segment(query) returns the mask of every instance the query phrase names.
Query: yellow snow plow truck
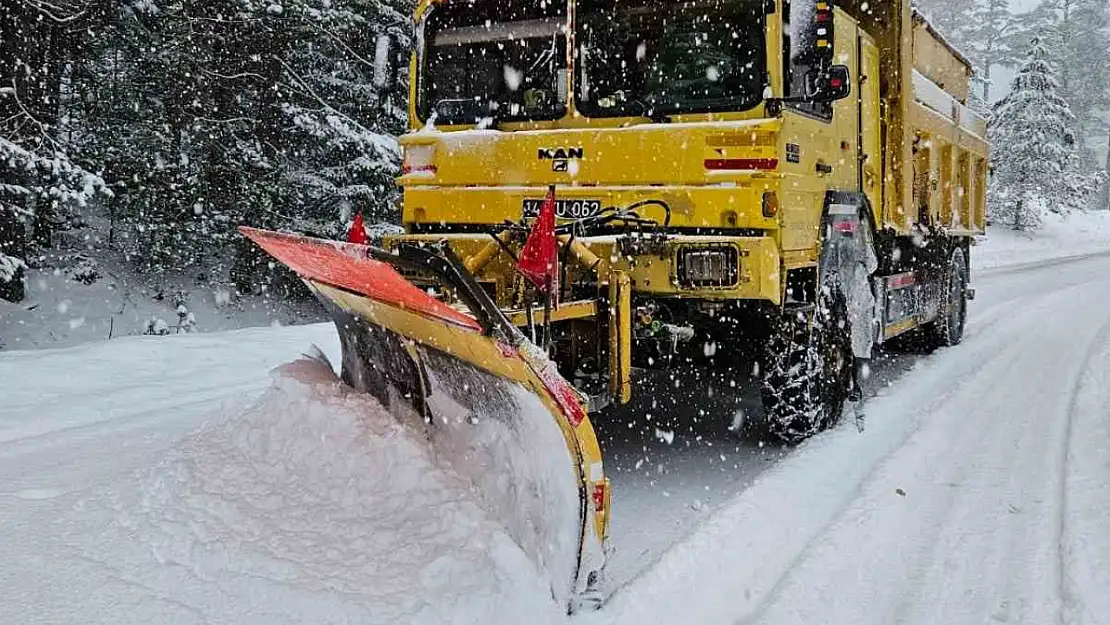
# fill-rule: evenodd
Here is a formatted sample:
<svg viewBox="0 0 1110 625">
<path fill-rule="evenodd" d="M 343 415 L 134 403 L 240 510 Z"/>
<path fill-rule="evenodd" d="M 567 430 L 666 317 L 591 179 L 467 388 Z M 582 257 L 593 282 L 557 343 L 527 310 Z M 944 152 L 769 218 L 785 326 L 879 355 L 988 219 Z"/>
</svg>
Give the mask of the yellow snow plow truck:
<svg viewBox="0 0 1110 625">
<path fill-rule="evenodd" d="M 403 221 L 407 233 L 388 242 L 391 247 L 446 244 L 517 325 L 544 325 L 538 297 L 516 270 L 518 250 L 550 187 L 555 186 L 560 252 L 558 301 L 541 332 L 561 372 L 592 397 L 591 409 L 628 401 L 636 391 L 632 371 L 755 351 L 768 425 L 781 438 L 794 442 L 835 422 L 851 390 L 854 358 L 868 356 L 872 345 L 915 329 L 938 346 L 960 342 L 969 293 L 969 244 L 984 228 L 988 148 L 984 120 L 967 107 L 972 66 L 906 2 L 798 0 L 551 0 L 539 2 L 425 0 L 416 12 L 417 49 L 411 65 L 411 133 L 404 136 Z M 414 283 L 435 286 L 415 273 Z"/>
<path fill-rule="evenodd" d="M 553 596 L 573 606 L 594 587 L 604 562 L 610 495 L 591 418 L 634 397 L 642 370 L 753 362 L 770 431 L 791 443 L 835 424 L 856 389 L 857 368 L 875 345 L 912 331 L 936 347 L 960 343 L 969 296 L 969 247 L 985 228 L 986 122 L 968 108 L 971 64 L 905 2 L 877 0 L 422 0 L 415 11 L 416 47 L 409 67 L 411 132 L 403 136 L 403 233 L 378 246 L 324 241 L 247 229 L 244 233 L 300 274 L 334 316 L 343 347 L 343 379 L 426 430 L 437 451 L 475 482 L 482 501 L 507 519 L 511 534 L 551 582 Z M 386 86 L 397 47 L 384 35 L 377 45 L 378 86 Z"/>
</svg>

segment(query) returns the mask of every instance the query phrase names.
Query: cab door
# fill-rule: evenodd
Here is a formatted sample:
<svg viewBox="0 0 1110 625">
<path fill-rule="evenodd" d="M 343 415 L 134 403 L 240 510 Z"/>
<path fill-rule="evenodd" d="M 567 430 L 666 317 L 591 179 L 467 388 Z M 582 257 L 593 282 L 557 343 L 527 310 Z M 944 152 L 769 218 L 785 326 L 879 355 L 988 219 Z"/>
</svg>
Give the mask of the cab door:
<svg viewBox="0 0 1110 625">
<path fill-rule="evenodd" d="M 858 63 L 857 74 L 859 114 L 859 188 L 868 198 L 874 212 L 877 223 L 882 223 L 880 212 L 883 206 L 882 199 L 882 168 L 879 51 L 873 39 L 860 29 L 858 39 Z"/>
</svg>

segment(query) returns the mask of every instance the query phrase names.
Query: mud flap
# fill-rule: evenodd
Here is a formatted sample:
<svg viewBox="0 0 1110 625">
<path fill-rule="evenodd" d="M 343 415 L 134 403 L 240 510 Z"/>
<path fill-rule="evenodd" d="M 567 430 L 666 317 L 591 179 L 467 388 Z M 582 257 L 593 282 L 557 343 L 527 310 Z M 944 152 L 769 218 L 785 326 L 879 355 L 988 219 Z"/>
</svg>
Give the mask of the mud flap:
<svg viewBox="0 0 1110 625">
<path fill-rule="evenodd" d="M 575 607 L 603 567 L 609 496 L 596 437 L 577 393 L 522 336 L 494 338 L 478 320 L 434 299 L 404 279 L 390 264 L 370 258 L 371 248 L 247 229 L 242 232 L 300 275 L 325 306 L 336 325 L 342 345 L 342 379 L 346 383 L 377 398 L 393 415 L 425 433 L 439 462 L 469 482 L 481 505 L 502 525 L 550 584 L 553 598 L 567 606 Z"/>
</svg>

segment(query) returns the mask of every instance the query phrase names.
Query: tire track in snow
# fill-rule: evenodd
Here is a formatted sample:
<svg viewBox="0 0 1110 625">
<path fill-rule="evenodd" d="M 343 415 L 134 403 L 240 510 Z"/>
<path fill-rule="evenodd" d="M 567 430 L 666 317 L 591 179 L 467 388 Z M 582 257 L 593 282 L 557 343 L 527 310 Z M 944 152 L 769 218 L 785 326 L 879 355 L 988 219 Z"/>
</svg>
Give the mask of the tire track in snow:
<svg viewBox="0 0 1110 625">
<path fill-rule="evenodd" d="M 617 436 L 625 428 L 595 421 L 601 435 L 614 488 L 614 558 L 610 563 L 607 601 L 622 593 L 662 560 L 667 552 L 712 519 L 730 500 L 739 497 L 756 480 L 792 454 L 794 450 L 782 450 L 769 455 L 779 456 L 768 463 L 769 448 L 756 450 L 752 446 L 759 441 L 757 434 L 738 439 L 715 439 L 707 433 L 705 439 L 713 443 L 700 459 L 690 457 L 693 450 L 655 444 L 651 436 L 624 440 Z M 992 272 L 979 282 L 992 296 L 988 305 L 972 307 L 968 330 L 968 338 L 989 333 L 999 324 L 1010 320 L 1014 302 L 1038 303 L 1062 290 L 1089 283 L 1090 277 L 1086 271 L 1061 276 L 1045 288 L 1031 289 L 1023 283 L 1019 289 L 1000 288 L 1015 280 L 1028 280 L 1029 275 L 1056 265 L 1077 265 L 1083 261 L 1098 260 L 1097 256 L 1075 256 L 1064 262 L 1026 264 L 1017 272 Z M 870 391 L 878 386 L 881 396 L 899 391 L 913 376 L 906 377 L 907 369 L 915 363 L 929 362 L 930 356 L 887 351 L 874 363 L 872 381 L 864 386 Z M 682 485 L 673 479 L 661 481 L 657 487 L 652 487 L 659 475 L 640 472 L 638 463 L 651 458 L 651 466 L 677 465 L 688 476 Z M 732 482 L 722 482 L 709 476 L 735 460 L 740 462 Z M 703 512 L 690 512 L 687 505 L 677 505 L 676 500 L 685 496 L 696 497 L 707 509 Z M 729 455 L 727 462 L 718 463 L 715 448 L 722 447 Z M 706 487 L 705 497 L 683 491 L 684 487 L 699 489 L 703 483 Z M 630 492 L 635 499 L 631 503 L 635 521 L 628 522 Z M 657 500 L 647 507 L 641 503 L 653 498 Z M 667 491 L 662 500 L 657 497 L 660 490 Z M 938 397 L 928 399 L 935 404 Z"/>
<path fill-rule="evenodd" d="M 1065 364 L 1051 345 L 1077 346 L 1103 330 L 1104 319 L 1096 317 L 1098 290 L 1087 289 L 1073 296 L 1074 286 L 1035 306 L 1026 306 L 1004 326 L 978 341 L 981 350 L 993 344 L 1032 349 L 1017 362 L 1003 362 L 960 396 L 970 402 L 945 403 L 929 426 L 891 456 L 891 465 L 877 468 L 886 483 L 917 483 L 902 510 L 884 497 L 884 484 L 864 484 L 873 496 L 858 501 L 854 512 L 839 520 L 820 542 L 810 561 L 788 575 L 765 622 L 806 622 L 823 613 L 824 622 L 983 622 L 988 619 L 1041 623 L 1055 615 L 1052 583 L 1041 585 L 1038 575 L 1055 576 L 1050 558 L 1058 511 L 1053 509 L 1056 453 L 1042 451 L 1044 442 L 1066 440 L 1061 424 L 1068 402 L 1067 390 L 1082 374 L 1082 366 L 1045 370 L 1041 355 Z M 1079 314 L 1045 327 L 1044 320 L 1068 305 Z M 824 604 L 797 597 L 808 584 L 815 584 Z M 1012 498 L 1026 510 L 1001 508 Z M 923 567 L 924 577 L 913 580 L 914 567 Z M 1038 381 L 1064 394 L 1038 389 Z M 1015 366 L 1028 376 L 1011 378 Z M 820 571 L 837 582 L 813 576 Z M 846 588 L 829 588 L 841 581 Z M 791 606 L 792 598 L 803 606 Z M 1004 381 L 1017 386 L 998 386 Z"/>
<path fill-rule="evenodd" d="M 612 607 L 595 622 L 643 623 L 695 622 L 704 623 L 740 623 L 756 618 L 787 576 L 843 515 L 883 463 L 889 459 L 921 428 L 930 410 L 974 380 L 980 370 L 1021 347 L 1011 343 L 1000 354 L 990 347 L 991 358 L 961 360 L 958 365 L 960 382 L 939 394 L 919 388 L 911 395 L 916 399 L 902 403 L 916 406 L 910 415 L 892 422 L 874 422 L 862 437 L 850 430 L 849 424 L 811 440 L 785 459 L 771 466 L 755 483 L 718 514 L 702 523 L 694 533 L 681 541 L 637 580 L 612 597 Z M 649 600 L 664 590 L 697 596 L 705 605 L 700 606 L 699 617 L 691 619 L 685 611 Z M 826 467 L 841 464 L 839 475 L 851 481 L 855 486 L 840 492 Z M 690 569 L 689 561 L 707 560 L 695 570 Z M 731 568 L 717 560 L 728 553 Z M 806 491 L 796 494 L 782 490 L 789 487 Z M 1025 323 L 1023 319 L 1005 319 L 1008 324 Z M 898 393 L 899 385 L 893 386 L 888 393 Z M 890 400 L 883 394 L 874 401 Z"/>
<path fill-rule="evenodd" d="M 1105 259 L 1110 256 L 1110 250 L 1098 252 L 1081 254 L 1008 265 L 1003 265 L 981 269 L 975 272 L 979 275 L 991 277 L 995 276 L 1021 273 L 1091 260 Z"/>
<path fill-rule="evenodd" d="M 1069 499 L 1073 450 L 1076 444 L 1075 433 L 1075 424 L 1084 392 L 1093 384 L 1095 369 L 1093 365 L 1096 358 L 1106 358 L 1108 342 L 1110 342 L 1110 318 L 1108 318 L 1086 350 L 1080 372 L 1072 391 L 1066 425 L 1066 433 L 1060 467 L 1058 556 L 1059 560 L 1059 594 L 1061 609 L 1058 620 L 1061 625 L 1071 625 L 1084 622 L 1083 616 L 1090 613 L 1085 610 L 1081 589 L 1070 564 L 1071 555 L 1069 517 L 1072 512 L 1072 505 Z M 1104 405 L 1108 402 L 1103 398 Z M 1097 618 L 1090 621 L 1097 622 Z"/>
<path fill-rule="evenodd" d="M 996 291 L 1001 289 L 1001 283 L 1011 283 L 1011 288 L 996 294 L 989 305 L 979 310 L 973 303 L 967 329 L 969 337 L 991 330 L 1012 311 L 1012 306 L 1017 302 L 1034 298 L 1039 302 L 1065 289 L 1089 284 L 1094 280 L 1103 278 L 1104 263 L 1095 265 L 1093 261 L 1101 261 L 1110 256 L 1110 252 L 1091 255 L 1084 255 L 1003 267 L 994 270 L 974 272 L 973 279 L 982 275 L 983 291 Z M 1062 274 L 1057 271 L 1054 280 L 1048 284 L 1030 281 L 1034 274 L 1060 267 L 1080 271 L 1080 275 Z"/>
<path fill-rule="evenodd" d="M 1005 579 L 1009 553 L 1025 553 L 1034 540 L 1048 549 L 1039 559 L 1053 558 L 1054 510 L 1044 510 L 1038 499 L 1050 505 L 1056 492 L 1054 469 L 1033 478 L 1039 488 L 1026 496 L 1008 463 L 1025 459 L 1008 455 L 1021 448 L 1043 466 L 1051 467 L 1056 454 L 1045 450 L 1045 427 L 1053 427 L 1053 442 L 1062 438 L 1062 419 L 1044 420 L 1043 415 L 1063 416 L 1067 409 L 1067 391 L 1078 375 L 1073 368 L 1060 369 L 1055 362 L 1079 364 L 1052 344 L 1086 345 L 1104 320 L 1095 311 L 1106 307 L 1091 299 L 1105 292 L 1107 262 L 1069 263 L 1065 269 L 992 277 L 981 283 L 989 306 L 972 308 L 969 340 L 961 347 L 921 359 L 917 371 L 894 384 L 868 407 L 868 430 L 861 438 L 845 428 L 817 438 L 765 473 L 747 490 L 673 549 L 636 582 L 615 596 L 604 617 L 583 622 L 665 623 L 669 622 L 734 623 L 757 611 L 767 617 L 771 586 L 779 596 L 801 569 L 813 568 L 811 560 L 842 530 L 884 514 L 883 506 L 910 532 L 927 488 L 912 485 L 905 503 L 879 481 L 909 483 L 895 473 L 882 476 L 887 464 L 897 464 L 915 443 L 927 470 L 914 478 L 927 486 L 947 470 L 953 478 L 974 473 L 959 501 L 960 510 L 951 512 L 954 495 L 938 484 L 931 522 L 952 518 L 948 543 L 924 539 L 915 559 L 924 566 L 944 550 L 958 554 L 962 545 L 980 545 L 996 570 L 987 585 L 1003 597 L 1024 586 L 1056 596 L 1053 586 L 1019 574 Z M 897 622 L 898 618 L 880 619 L 876 613 L 902 602 L 903 622 L 920 615 L 927 623 L 930 601 L 924 589 L 898 583 L 906 569 L 901 541 L 865 534 L 832 559 L 843 565 L 826 567 L 822 577 L 804 582 L 778 606 L 812 602 L 816 586 L 834 584 L 801 622 Z M 962 586 L 952 589 L 951 601 L 960 603 L 962 589 L 982 586 L 973 581 L 979 563 L 962 554 Z M 945 465 L 977 454 L 979 445 L 990 445 L 994 455 L 967 470 Z M 1032 497 L 1030 510 L 1016 520 L 1004 507 L 1008 497 Z M 958 408 L 954 395 L 990 398 L 989 415 L 977 415 L 978 400 Z M 863 584 L 874 593 L 845 598 L 837 585 Z M 865 493 L 885 498 L 862 508 L 864 515 L 849 516 L 854 500 L 868 504 Z M 946 573 L 941 569 L 927 574 L 934 590 L 946 588 Z M 1004 387 L 1019 360 L 1028 380 Z M 985 621 L 992 616 L 989 598 L 974 604 Z M 887 560 L 887 569 L 872 570 L 864 554 Z M 678 607 L 652 598 L 669 595 L 684 597 Z M 947 413 L 938 426 L 934 413 L 948 401 Z M 1053 392 L 1048 398 L 1037 388 L 1050 383 Z M 1057 610 L 1049 609 L 1046 619 L 1026 622 L 1052 622 Z M 1013 526 L 995 533 L 990 522 Z M 981 501 L 976 493 L 993 492 L 991 501 Z M 790 623 L 788 614 L 779 609 L 772 614 Z M 929 445 L 915 439 L 933 439 Z"/>
<path fill-rule="evenodd" d="M 945 407 L 962 396 L 974 392 L 985 375 L 993 379 L 1008 376 L 1020 361 L 1020 353 L 1025 346 L 1013 340 L 997 351 L 987 344 L 978 349 L 987 356 L 964 358 L 959 362 L 966 366 L 960 371 L 955 384 L 936 392 L 937 388 L 915 389 L 910 399 L 905 399 L 907 389 L 894 387 L 892 395 L 902 397 L 902 404 L 915 406 L 910 428 L 882 457 L 877 459 L 853 490 L 851 495 L 820 531 L 813 535 L 796 559 L 780 576 L 774 588 L 751 615 L 740 622 L 745 624 L 775 622 L 783 618 L 782 602 L 787 601 L 792 587 L 797 585 L 797 576 L 808 566 L 815 566 L 824 554 L 830 538 L 835 542 L 845 528 L 866 524 L 878 512 L 890 507 L 889 494 L 895 485 L 901 484 L 911 491 L 905 497 L 916 498 L 921 494 L 908 484 L 914 479 L 890 479 L 904 458 L 925 445 L 922 441 L 938 423 L 936 416 L 945 414 Z M 919 509 L 914 519 L 924 531 L 915 533 L 911 539 L 887 546 L 900 553 L 904 564 L 926 562 L 933 558 L 925 554 L 931 549 L 935 553 L 942 542 L 942 533 L 956 512 L 957 488 L 941 490 L 940 497 L 929 500 L 932 509 Z M 900 623 L 913 622 L 913 607 L 927 602 L 924 588 L 931 570 L 919 566 L 904 567 L 903 590 L 896 604 L 886 606 L 889 612 L 880 622 Z M 976 440 L 982 433 L 977 429 L 981 424 L 951 415 L 945 425 L 945 433 L 956 441 Z M 1002 334 L 1019 334 L 1031 321 L 1024 317 L 1000 316 L 989 325 L 999 327 Z M 946 477 L 945 483 L 960 484 L 967 481 L 971 467 L 967 464 L 959 464 Z M 1046 306 L 1066 288 L 1038 297 L 1038 305 Z M 955 355 L 962 348 L 937 353 Z M 889 488 L 878 488 L 879 482 L 888 483 Z M 935 358 L 928 361 L 937 367 Z"/>
</svg>

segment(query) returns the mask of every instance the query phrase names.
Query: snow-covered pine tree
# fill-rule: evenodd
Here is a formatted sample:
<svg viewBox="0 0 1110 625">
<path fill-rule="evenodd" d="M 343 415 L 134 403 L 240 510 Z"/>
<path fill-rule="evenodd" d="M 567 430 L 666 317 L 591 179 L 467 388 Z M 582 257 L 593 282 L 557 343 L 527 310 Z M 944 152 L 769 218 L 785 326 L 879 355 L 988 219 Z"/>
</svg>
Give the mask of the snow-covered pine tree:
<svg viewBox="0 0 1110 625">
<path fill-rule="evenodd" d="M 378 34 L 391 33 L 397 41 L 398 59 L 408 50 L 411 0 L 122 0 L 108 30 L 91 45 L 74 74 L 82 161 L 102 165 L 120 200 L 109 207 L 118 231 L 113 242 L 141 267 L 156 271 L 201 265 L 220 276 L 230 270 L 239 285 L 256 284 L 268 266 L 252 245 L 243 243 L 234 228 L 241 223 L 334 237 L 354 207 L 375 218 L 389 218 L 396 198 L 391 179 L 399 172 L 399 153 L 394 136 L 404 129 L 407 91 L 400 84 L 388 94 L 373 87 L 373 60 Z"/>
<path fill-rule="evenodd" d="M 995 66 L 1013 66 L 1016 61 L 1012 43 L 1012 36 L 1017 27 L 1016 21 L 1009 7 L 1009 0 L 973 0 L 972 25 L 967 35 L 968 40 L 964 45 L 980 76 L 987 84 L 988 90 L 991 86 L 992 71 Z"/>
<path fill-rule="evenodd" d="M 1039 39 L 1033 39 L 1027 58 L 1012 83 L 1009 95 L 995 105 L 989 128 L 989 137 L 992 143 L 992 163 L 994 172 L 990 187 L 992 220 L 1019 230 L 1035 228 L 1040 225 L 1043 209 L 1065 212 L 1081 200 L 1068 182 L 1075 174 L 1076 153 L 1073 127 L 1074 119 L 1067 102 L 1058 93 L 1059 86 L 1045 46 Z"/>
<path fill-rule="evenodd" d="M 1110 107 L 1110 45 L 1106 44 L 1110 36 L 1110 0 L 1041 0 L 1037 7 L 1020 18 L 1019 36 L 1025 39 L 1035 36 L 1043 42 L 1049 62 L 1056 68 L 1060 94 L 1068 103 L 1076 119 L 1075 127 L 1077 142 L 1082 144 L 1099 123 L 1099 116 Z"/>
<path fill-rule="evenodd" d="M 49 245 L 57 214 L 70 203 L 83 204 L 103 186 L 100 178 L 72 164 L 58 135 L 64 69 L 85 19 L 94 13 L 92 3 L 71 2 L 56 6 L 21 0 L 0 1 L 0 298 L 18 302 L 25 296 L 23 282 L 27 253 L 32 244 Z M 29 241 L 29 230 L 35 241 Z"/>
</svg>

